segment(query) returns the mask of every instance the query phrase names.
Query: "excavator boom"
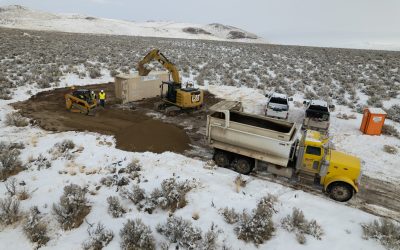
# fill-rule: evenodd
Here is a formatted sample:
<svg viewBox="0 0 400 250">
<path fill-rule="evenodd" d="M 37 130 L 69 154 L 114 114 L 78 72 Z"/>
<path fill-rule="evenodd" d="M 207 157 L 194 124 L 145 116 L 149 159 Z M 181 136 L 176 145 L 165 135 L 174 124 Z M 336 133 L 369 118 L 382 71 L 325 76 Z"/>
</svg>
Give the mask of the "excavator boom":
<svg viewBox="0 0 400 250">
<path fill-rule="evenodd" d="M 137 69 L 139 73 L 140 76 L 147 76 L 151 70 L 147 69 L 145 65 L 153 60 L 156 60 L 162 64 L 164 68 L 168 70 L 171 74 L 172 78 L 175 83 L 181 83 L 179 72 L 176 66 L 171 62 L 157 49 L 152 49 L 138 64 Z"/>
</svg>

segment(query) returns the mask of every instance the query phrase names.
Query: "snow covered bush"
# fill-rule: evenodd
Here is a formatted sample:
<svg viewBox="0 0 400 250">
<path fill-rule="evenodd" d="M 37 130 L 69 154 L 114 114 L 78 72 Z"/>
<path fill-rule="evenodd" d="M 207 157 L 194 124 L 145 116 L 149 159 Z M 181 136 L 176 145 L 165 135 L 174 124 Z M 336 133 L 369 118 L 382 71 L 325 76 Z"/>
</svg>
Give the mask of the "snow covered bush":
<svg viewBox="0 0 400 250">
<path fill-rule="evenodd" d="M 64 153 L 75 148 L 75 145 L 73 141 L 68 139 L 66 139 L 61 142 L 55 144 L 54 147 L 58 149 L 57 150 L 61 153 Z"/>
<path fill-rule="evenodd" d="M 122 197 L 130 200 L 137 205 L 138 209 L 145 211 L 151 214 L 155 208 L 159 207 L 165 210 L 169 210 L 173 213 L 176 209 L 183 208 L 187 203 L 186 198 L 186 194 L 195 186 L 194 182 L 187 180 L 181 182 L 177 182 L 175 178 L 169 178 L 162 181 L 161 188 L 155 188 L 148 197 L 143 190 L 137 185 L 132 186 L 131 190 L 126 189 L 122 189 L 120 193 Z"/>
<path fill-rule="evenodd" d="M 21 215 L 20 214 L 20 208 L 19 210 L 20 203 L 18 200 L 11 197 L 5 197 L 7 198 L 0 199 L 0 223 L 4 225 L 8 225 L 12 224 L 16 222 L 20 219 Z"/>
<path fill-rule="evenodd" d="M 106 186 L 108 187 L 112 186 L 115 182 L 115 179 L 111 176 L 105 176 L 107 177 L 102 177 L 100 181 L 101 184 Z"/>
<path fill-rule="evenodd" d="M 126 170 L 127 173 L 131 173 L 139 171 L 141 171 L 142 166 L 140 165 L 139 160 L 135 159 L 133 160 L 132 161 L 132 162 L 127 165 Z"/>
<path fill-rule="evenodd" d="M 373 107 L 381 107 L 383 106 L 382 102 L 382 98 L 379 96 L 370 96 L 368 100 L 367 99 L 367 104 Z"/>
<path fill-rule="evenodd" d="M 226 207 L 222 210 L 222 214 L 223 216 L 225 221 L 229 224 L 233 224 L 238 222 L 239 221 L 239 217 L 240 215 L 236 212 L 234 208 L 228 209 L 230 208 Z"/>
<path fill-rule="evenodd" d="M 90 78 L 94 79 L 97 78 L 101 77 L 101 74 L 99 69 L 94 68 L 90 68 L 89 70 L 89 74 Z"/>
<path fill-rule="evenodd" d="M 161 190 L 162 196 L 157 198 L 157 202 L 159 206 L 163 209 L 168 209 L 174 211 L 179 208 L 181 208 L 185 206 L 187 202 L 186 199 L 186 195 L 194 186 L 194 184 L 188 180 L 181 182 L 177 182 L 175 178 L 164 179 L 161 185 Z M 155 198 L 157 197 L 152 197 Z"/>
<path fill-rule="evenodd" d="M 23 187 L 21 190 L 18 186 L 19 186 L 16 179 L 14 178 L 9 178 L 4 184 L 8 195 L 11 197 L 14 197 L 14 196 L 19 200 L 25 200 L 29 198 L 30 196 L 30 194 L 27 187 L 24 185 L 26 185 L 25 182 L 21 182 L 20 185 L 25 187 Z"/>
<path fill-rule="evenodd" d="M 400 139 L 400 133 L 393 125 L 385 124 L 384 124 L 382 128 L 382 134 L 386 135 L 393 136 Z"/>
<path fill-rule="evenodd" d="M 200 228 L 193 226 L 191 221 L 183 219 L 182 217 L 170 216 L 165 224 L 159 224 L 156 229 L 161 234 L 168 238 L 169 242 L 176 243 L 180 246 L 187 249 L 196 249 L 200 248 L 201 244 L 202 236 L 202 232 Z"/>
<path fill-rule="evenodd" d="M 389 145 L 384 145 L 383 147 L 383 151 L 390 154 L 397 154 L 398 151 L 396 147 Z"/>
<path fill-rule="evenodd" d="M 29 119 L 28 119 L 24 117 L 18 112 L 11 112 L 13 113 L 9 113 L 6 115 L 5 124 L 8 126 L 25 127 L 29 125 Z"/>
<path fill-rule="evenodd" d="M 30 211 L 23 226 L 23 230 L 25 234 L 31 242 L 35 243 L 36 247 L 38 248 L 45 245 L 50 239 L 47 234 L 48 230 L 47 229 L 47 225 L 42 219 L 42 217 L 39 210 L 38 211 L 38 207 L 35 206 L 30 209 Z"/>
<path fill-rule="evenodd" d="M 83 249 L 86 250 L 100 250 L 107 246 L 111 241 L 114 237 L 114 233 L 110 230 L 106 229 L 103 224 L 99 223 L 98 222 L 97 226 L 90 225 L 88 229 L 89 237 L 82 245 Z"/>
<path fill-rule="evenodd" d="M 306 241 L 304 234 L 306 234 L 310 235 L 319 240 L 321 240 L 322 235 L 324 234 L 323 230 L 319 224 L 314 220 L 309 221 L 305 219 L 304 215 L 302 211 L 296 208 L 293 208 L 292 214 L 287 216 L 281 220 L 282 227 L 287 230 L 287 231 L 296 233 L 296 238 L 300 244 L 304 244 Z"/>
<path fill-rule="evenodd" d="M 52 166 L 51 163 L 48 158 L 41 154 L 39 154 L 39 155 L 36 159 L 32 158 L 33 159 L 28 162 L 27 168 L 36 168 L 37 170 L 46 169 L 50 168 Z"/>
<path fill-rule="evenodd" d="M 387 118 L 388 118 L 396 122 L 399 122 L 400 124 L 400 105 L 396 104 L 392 106 L 387 110 L 386 109 L 387 114 Z"/>
<path fill-rule="evenodd" d="M 129 219 L 123 226 L 120 232 L 121 242 L 120 244 L 122 249 L 131 250 L 151 250 L 155 249 L 155 240 L 152 234 L 150 227 L 144 224 L 141 219 L 131 220 Z"/>
<path fill-rule="evenodd" d="M 18 148 L 16 144 L 9 144 L 4 142 L 0 142 L 0 180 L 4 180 L 8 178 L 10 176 L 19 172 L 22 168 L 22 164 L 19 160 L 18 158 L 20 154 L 20 150 Z"/>
<path fill-rule="evenodd" d="M 140 185 L 135 185 L 134 183 L 130 189 L 130 190 L 126 188 L 121 188 L 120 193 L 121 197 L 128 199 L 134 203 L 135 205 L 145 199 L 145 191 L 138 186 Z"/>
<path fill-rule="evenodd" d="M 363 230 L 363 238 L 368 239 L 372 238 L 380 242 L 384 246 L 388 249 L 400 249 L 400 225 L 388 219 L 384 218 L 380 218 L 380 220 L 374 220 L 373 222 L 361 225 Z"/>
<path fill-rule="evenodd" d="M 236 225 L 234 229 L 236 233 L 238 238 L 247 242 L 252 242 L 257 245 L 262 243 L 267 240 L 271 238 L 275 230 L 275 227 L 272 220 L 272 217 L 275 212 L 274 205 L 277 201 L 276 197 L 271 195 L 262 198 L 258 203 L 256 208 L 249 214 L 245 211 L 239 216 L 239 220 Z"/>
<path fill-rule="evenodd" d="M 217 231 L 214 229 L 214 225 L 212 225 L 210 229 L 204 234 L 200 245 L 200 249 L 205 250 L 215 250 L 219 249 L 219 245 L 217 243 L 219 231 Z"/>
<path fill-rule="evenodd" d="M 243 176 L 239 174 L 235 179 L 234 181 L 235 187 L 236 192 L 239 193 L 241 188 L 246 186 L 247 181 L 242 177 Z"/>
<path fill-rule="evenodd" d="M 86 196 L 87 190 L 86 190 L 75 184 L 71 184 L 64 187 L 64 192 L 60 199 L 59 204 L 53 204 L 53 211 L 55 215 L 57 220 L 63 228 L 63 229 L 68 230 L 74 228 L 79 227 L 90 210 Z"/>
<path fill-rule="evenodd" d="M 107 198 L 108 208 L 108 212 L 115 218 L 121 217 L 122 215 L 126 213 L 126 212 L 125 208 L 121 205 L 118 197 L 116 196 L 110 196 Z"/>
<path fill-rule="evenodd" d="M 56 143 L 54 146 L 49 152 L 53 154 L 52 160 L 53 158 L 53 160 L 59 158 L 59 157 L 63 157 L 69 160 L 73 158 L 73 156 L 70 151 L 75 148 L 75 145 L 73 141 L 68 139 L 66 139 L 61 142 Z"/>
</svg>

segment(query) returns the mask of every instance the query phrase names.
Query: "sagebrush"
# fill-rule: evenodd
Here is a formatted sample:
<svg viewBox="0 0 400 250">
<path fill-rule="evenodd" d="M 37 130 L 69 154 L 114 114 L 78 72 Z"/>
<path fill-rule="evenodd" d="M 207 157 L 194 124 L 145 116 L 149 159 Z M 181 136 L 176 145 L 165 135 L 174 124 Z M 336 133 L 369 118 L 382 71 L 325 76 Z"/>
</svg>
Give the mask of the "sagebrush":
<svg viewBox="0 0 400 250">
<path fill-rule="evenodd" d="M 389 249 L 397 250 L 400 249 L 400 225 L 388 219 L 384 218 L 380 218 L 379 220 L 374 220 L 373 222 L 364 224 L 361 225 L 363 230 L 363 239 L 369 239 L 371 238 L 380 242 L 384 246 Z"/>
<path fill-rule="evenodd" d="M 293 208 L 292 214 L 287 216 L 281 220 L 282 227 L 288 231 L 296 233 L 296 238 L 300 244 L 304 244 L 306 241 L 305 234 L 310 235 L 319 240 L 321 240 L 322 236 L 324 232 L 321 226 L 314 220 L 309 221 L 305 218 L 304 214 L 301 210 L 297 208 Z"/>
<path fill-rule="evenodd" d="M 87 190 L 75 184 L 71 184 L 64 187 L 64 192 L 60 199 L 59 204 L 53 204 L 53 211 L 55 215 L 57 220 L 64 229 L 67 230 L 78 227 L 82 224 L 83 220 L 89 212 L 90 210 L 86 196 Z"/>
<path fill-rule="evenodd" d="M 112 240 L 114 237 L 114 233 L 110 230 L 106 229 L 103 224 L 99 223 L 96 226 L 91 224 L 87 230 L 89 237 L 82 245 L 83 249 L 86 250 L 100 250 L 107 246 Z"/>
<path fill-rule="evenodd" d="M 152 234 L 150 227 L 144 224 L 141 219 L 137 219 L 133 220 L 128 219 L 126 223 L 123 226 L 119 234 L 121 238 L 121 242 L 120 244 L 122 249 L 131 250 L 151 250 L 155 249 L 155 240 Z"/>
<path fill-rule="evenodd" d="M 47 224 L 43 219 L 43 217 L 40 212 L 37 206 L 35 206 L 31 208 L 29 213 L 24 224 L 23 229 L 25 234 L 31 242 L 35 243 L 37 247 L 40 247 L 46 244 L 50 239 L 48 235 L 46 234 L 48 233 Z"/>
</svg>

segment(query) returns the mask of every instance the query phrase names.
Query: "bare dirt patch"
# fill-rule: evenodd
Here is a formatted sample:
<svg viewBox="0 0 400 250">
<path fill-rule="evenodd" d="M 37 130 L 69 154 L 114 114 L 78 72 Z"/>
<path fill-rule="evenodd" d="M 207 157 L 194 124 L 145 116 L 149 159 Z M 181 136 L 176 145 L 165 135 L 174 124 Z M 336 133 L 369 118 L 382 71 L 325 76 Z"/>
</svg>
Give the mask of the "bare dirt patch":
<svg viewBox="0 0 400 250">
<path fill-rule="evenodd" d="M 87 131 L 96 132 L 109 135 L 114 135 L 116 139 L 117 147 L 124 150 L 139 152 L 149 151 L 157 153 L 168 151 L 178 152 L 180 153 L 190 148 L 189 146 L 190 140 L 185 131 L 175 125 L 166 123 L 153 119 L 145 114 L 145 111 L 137 109 L 135 110 L 123 109 L 116 102 L 113 83 L 81 87 L 91 89 L 97 92 L 102 89 L 107 93 L 108 102 L 105 109 L 99 108 L 94 116 L 89 116 L 78 113 L 71 113 L 65 109 L 65 102 L 64 95 L 72 90 L 68 88 L 63 88 L 42 92 L 32 97 L 27 101 L 15 103 L 14 107 L 20 110 L 21 114 L 32 119 L 38 125 L 44 129 L 52 131 Z"/>
</svg>

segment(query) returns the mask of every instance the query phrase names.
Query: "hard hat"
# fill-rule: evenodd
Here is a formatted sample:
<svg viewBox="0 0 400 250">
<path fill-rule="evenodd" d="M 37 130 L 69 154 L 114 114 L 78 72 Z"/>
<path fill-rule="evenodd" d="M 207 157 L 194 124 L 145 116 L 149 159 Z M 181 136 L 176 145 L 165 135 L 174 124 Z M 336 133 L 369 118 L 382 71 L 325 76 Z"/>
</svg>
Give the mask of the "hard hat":
<svg viewBox="0 0 400 250">
<path fill-rule="evenodd" d="M 94 94 L 94 91 L 92 89 L 91 93 Z"/>
<path fill-rule="evenodd" d="M 104 92 L 102 89 L 101 92 Z"/>
</svg>

